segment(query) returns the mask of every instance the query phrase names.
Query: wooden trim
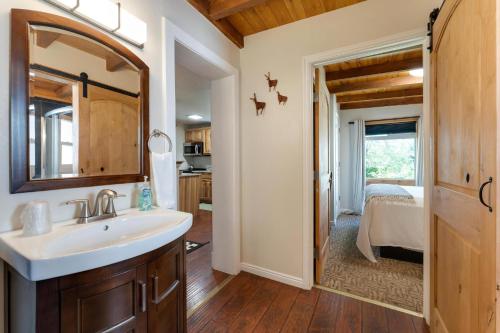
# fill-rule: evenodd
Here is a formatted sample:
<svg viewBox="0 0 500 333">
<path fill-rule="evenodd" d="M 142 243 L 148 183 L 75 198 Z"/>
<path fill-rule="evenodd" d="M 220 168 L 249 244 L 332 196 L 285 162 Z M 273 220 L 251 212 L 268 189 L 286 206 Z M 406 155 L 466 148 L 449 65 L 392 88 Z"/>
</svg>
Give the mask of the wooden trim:
<svg viewBox="0 0 500 333">
<path fill-rule="evenodd" d="M 268 0 L 226 0 L 222 1 L 220 0 L 218 1 L 211 1 L 209 8 L 209 13 L 210 17 L 214 20 L 218 20 L 224 18 L 242 11 L 256 6 L 260 4 L 264 3 Z"/>
<path fill-rule="evenodd" d="M 416 84 L 423 84 L 423 78 L 410 76 L 404 76 L 402 77 L 385 78 L 380 78 L 373 80 L 366 81 L 352 82 L 343 83 L 337 86 L 334 86 L 330 88 L 331 93 L 341 93 L 353 91 L 372 89 L 376 89 L 393 87 L 409 85 Z"/>
<path fill-rule="evenodd" d="M 403 60 L 396 61 L 390 62 L 343 70 L 327 72 L 326 75 L 326 81 L 338 80 L 355 78 L 374 75 L 391 73 L 411 70 L 421 68 L 423 67 L 423 59 L 421 54 L 416 57 Z"/>
<path fill-rule="evenodd" d="M 388 106 L 407 105 L 416 104 L 423 104 L 423 96 L 416 96 L 412 97 L 408 97 L 388 99 L 376 100 L 359 102 L 347 103 L 340 104 L 340 110 L 360 109 L 369 108 L 381 107 Z"/>
<path fill-rule="evenodd" d="M 10 100 L 10 193 L 17 193 L 114 184 L 141 182 L 145 175 L 149 175 L 149 158 L 145 143 L 149 135 L 149 68 L 141 59 L 123 45 L 107 35 L 85 24 L 60 16 L 29 10 L 11 9 L 11 25 Z M 29 165 L 28 124 L 29 90 L 29 25 L 40 25 L 61 29 L 78 34 L 93 40 L 107 47 L 128 60 L 138 69 L 140 77 L 141 105 L 140 123 L 142 131 L 140 174 L 127 175 L 84 177 L 62 179 L 30 180 Z"/>
<path fill-rule="evenodd" d="M 343 95 L 337 96 L 336 103 L 343 103 L 358 102 L 385 99 L 395 98 L 408 97 L 423 96 L 423 87 L 415 88 L 391 91 L 370 93 L 365 93 L 349 95 Z"/>
<path fill-rule="evenodd" d="M 391 184 L 403 186 L 415 186 L 416 183 L 415 179 L 381 179 L 373 178 L 371 179 L 367 179 L 366 182 L 367 185 L 376 184 Z"/>
<path fill-rule="evenodd" d="M 237 30 L 234 27 L 231 23 L 224 18 L 219 20 L 213 19 L 210 15 L 208 2 L 205 0 L 186 0 L 213 24 L 229 39 L 237 46 L 240 48 L 244 48 L 244 38 L 242 34 Z"/>
<path fill-rule="evenodd" d="M 418 116 L 414 117 L 396 118 L 389 119 L 385 119 L 368 121 L 365 122 L 365 126 L 373 125 L 388 124 L 404 123 L 411 122 L 416 122 L 421 118 Z"/>
</svg>

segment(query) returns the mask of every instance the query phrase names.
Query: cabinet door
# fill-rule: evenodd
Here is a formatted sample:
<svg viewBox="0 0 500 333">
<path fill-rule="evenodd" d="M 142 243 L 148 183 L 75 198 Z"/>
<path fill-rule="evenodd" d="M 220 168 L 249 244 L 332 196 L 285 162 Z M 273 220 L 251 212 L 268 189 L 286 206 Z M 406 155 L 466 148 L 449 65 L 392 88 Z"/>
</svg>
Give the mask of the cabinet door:
<svg viewBox="0 0 500 333">
<path fill-rule="evenodd" d="M 193 131 L 191 130 L 186 130 L 185 133 L 185 142 L 191 142 L 195 141 L 193 139 Z"/>
<path fill-rule="evenodd" d="M 153 261 L 148 264 L 148 276 L 150 280 L 148 284 L 148 333 L 181 332 L 186 332 L 186 301 L 185 278 L 184 256 L 185 250 L 185 240 L 183 236 L 177 242 L 175 246 Z"/>
<path fill-rule="evenodd" d="M 207 155 L 211 155 L 211 128 L 207 128 L 203 130 L 204 138 L 204 154 Z"/>
<path fill-rule="evenodd" d="M 105 280 L 99 281 L 94 284 L 84 285 L 61 291 L 61 332 L 66 333 L 72 332 L 79 333 L 110 332 L 147 332 L 146 305 L 146 269 L 146 265 L 122 273 Z"/>
</svg>

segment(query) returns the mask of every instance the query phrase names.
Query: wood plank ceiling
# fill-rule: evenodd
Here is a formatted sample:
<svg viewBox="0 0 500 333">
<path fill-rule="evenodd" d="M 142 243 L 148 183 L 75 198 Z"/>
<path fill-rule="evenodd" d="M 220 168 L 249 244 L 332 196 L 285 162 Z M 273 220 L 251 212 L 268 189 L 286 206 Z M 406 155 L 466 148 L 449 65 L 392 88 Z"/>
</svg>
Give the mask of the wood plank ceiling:
<svg viewBox="0 0 500 333">
<path fill-rule="evenodd" d="M 409 75 L 411 70 L 423 68 L 422 48 L 416 48 L 393 53 L 353 60 L 325 66 L 326 78 L 326 83 L 331 93 L 336 95 L 341 110 L 400 105 L 417 104 L 423 103 L 423 77 Z"/>
<path fill-rule="evenodd" d="M 205 16 L 234 43 L 240 48 L 244 48 L 244 37 L 253 34 L 310 17 L 359 3 L 367 0 L 186 0 Z"/>
</svg>

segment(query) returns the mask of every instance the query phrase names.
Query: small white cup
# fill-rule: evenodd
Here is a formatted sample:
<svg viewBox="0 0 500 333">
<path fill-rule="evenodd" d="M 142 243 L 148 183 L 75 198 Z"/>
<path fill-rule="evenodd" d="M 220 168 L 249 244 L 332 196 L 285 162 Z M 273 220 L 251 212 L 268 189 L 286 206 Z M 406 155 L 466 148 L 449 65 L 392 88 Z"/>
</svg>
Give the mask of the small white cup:
<svg viewBox="0 0 500 333">
<path fill-rule="evenodd" d="M 50 232 L 52 229 L 52 224 L 50 218 L 50 214 L 49 205 L 47 201 L 30 201 L 26 206 L 21 213 L 21 221 L 23 225 L 23 236 L 32 236 L 44 234 Z"/>
</svg>

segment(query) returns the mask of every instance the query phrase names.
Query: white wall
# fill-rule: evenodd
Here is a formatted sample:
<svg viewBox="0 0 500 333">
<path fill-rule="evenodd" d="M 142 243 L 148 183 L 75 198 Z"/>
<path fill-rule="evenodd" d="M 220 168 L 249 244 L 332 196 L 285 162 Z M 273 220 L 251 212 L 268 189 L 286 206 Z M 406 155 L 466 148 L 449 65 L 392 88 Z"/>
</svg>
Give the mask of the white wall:
<svg viewBox="0 0 500 333">
<path fill-rule="evenodd" d="M 162 83 L 161 34 L 161 17 L 165 16 L 194 37 L 206 42 L 206 46 L 235 67 L 239 67 L 239 50 L 200 14 L 187 4 L 186 0 L 121 0 L 122 6 L 148 23 L 148 38 L 143 51 L 125 44 L 142 58 L 150 68 L 150 129 L 155 128 L 166 119 L 161 108 L 163 90 Z M 42 198 L 49 201 L 53 218 L 56 222 L 74 217 L 75 208 L 61 205 L 64 201 L 71 199 L 92 197 L 101 187 L 76 189 L 9 195 L 9 69 L 10 8 L 18 8 L 43 11 L 68 16 L 63 12 L 41 1 L 33 0 L 1 0 L 0 5 L 0 45 L 4 46 L 0 51 L 0 143 L 0 202 L 0 231 L 10 230 L 19 226 L 19 214 L 22 206 L 31 200 Z M 136 205 L 133 196 L 135 184 L 104 186 L 107 188 L 111 187 L 121 193 L 127 194 L 127 199 L 117 200 L 117 209 L 123 209 Z M 3 320 L 3 294 L 0 292 L 0 324 Z M 0 279 L 0 288 L 4 283 Z M 4 325 L 0 325 L 0 333 Z M 0 278 L 4 274 L 0 272 Z"/>
<path fill-rule="evenodd" d="M 339 141 L 340 145 L 340 204 L 341 209 L 353 210 L 352 199 L 352 186 L 350 164 L 351 155 L 350 144 L 350 127 L 349 122 L 356 120 L 363 120 L 367 121 L 372 120 L 390 119 L 417 116 L 423 115 L 423 106 L 421 105 L 415 105 L 397 106 L 363 109 L 348 110 L 340 111 L 340 137 Z"/>
<path fill-rule="evenodd" d="M 428 15 L 432 9 L 439 6 L 440 0 L 369 0 L 362 3 L 246 37 L 240 60 L 242 73 L 241 106 L 242 224 L 242 262 L 267 272 L 284 281 L 301 281 L 303 277 L 303 223 L 311 223 L 312 229 L 312 221 L 303 221 L 303 148 L 302 136 L 304 129 L 302 90 L 303 56 L 373 40 L 417 29 L 425 31 Z M 276 95 L 268 92 L 264 74 L 269 71 L 279 81 L 278 90 L 289 97 L 287 107 L 278 106 Z M 254 105 L 249 99 L 255 91 L 259 99 L 269 103 L 264 116 L 256 117 Z"/>
</svg>

